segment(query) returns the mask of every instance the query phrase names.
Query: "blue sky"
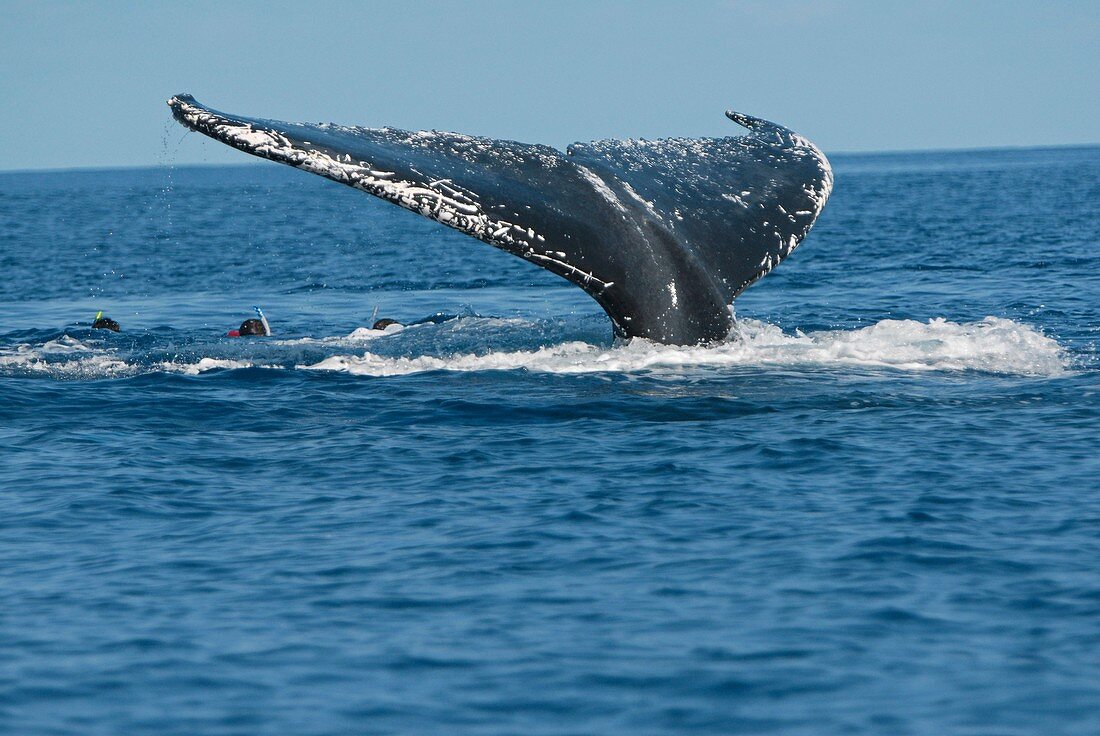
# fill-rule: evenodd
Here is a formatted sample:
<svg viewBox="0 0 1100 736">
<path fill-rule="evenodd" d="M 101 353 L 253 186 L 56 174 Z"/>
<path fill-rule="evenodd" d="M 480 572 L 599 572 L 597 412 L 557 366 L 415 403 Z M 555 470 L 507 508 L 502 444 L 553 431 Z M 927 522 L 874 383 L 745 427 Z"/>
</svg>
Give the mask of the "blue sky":
<svg viewBox="0 0 1100 736">
<path fill-rule="evenodd" d="M 1002 1 L 702 0 L 695 2 L 476 2 L 329 2 L 306 2 L 65 3 L 0 1 L 0 169 L 243 162 L 243 155 L 170 125 L 165 98 L 182 91 L 223 110 L 283 119 L 442 129 L 556 145 L 595 138 L 733 134 L 738 130 L 721 115 L 728 106 L 783 123 L 814 139 L 826 152 L 1100 143 L 1100 3 L 1095 0 Z"/>
</svg>

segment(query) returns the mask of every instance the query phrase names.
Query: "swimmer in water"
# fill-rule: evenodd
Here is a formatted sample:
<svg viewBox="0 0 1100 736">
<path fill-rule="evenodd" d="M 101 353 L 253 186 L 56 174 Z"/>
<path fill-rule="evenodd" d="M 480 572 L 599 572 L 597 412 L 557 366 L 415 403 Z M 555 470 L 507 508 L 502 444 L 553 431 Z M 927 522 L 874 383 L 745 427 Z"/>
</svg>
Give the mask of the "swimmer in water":
<svg viewBox="0 0 1100 736">
<path fill-rule="evenodd" d="M 263 324 L 259 319 L 252 318 L 244 321 L 238 329 L 229 331 L 226 336 L 234 337 L 257 336 L 268 336 Z"/>
<path fill-rule="evenodd" d="M 409 323 L 403 323 L 391 318 L 384 318 L 374 321 L 371 329 L 375 330 L 384 331 L 391 326 L 406 327 L 427 324 L 439 324 L 456 319 L 461 315 L 452 314 L 444 312 L 438 312 L 433 315 L 416 320 Z M 371 318 L 373 320 L 377 315 L 377 308 Z"/>
<path fill-rule="evenodd" d="M 230 337 L 259 336 L 271 336 L 271 330 L 267 320 L 263 312 L 257 305 L 252 308 L 256 311 L 258 318 L 252 318 L 245 320 L 237 330 L 230 330 L 226 335 Z"/>
<path fill-rule="evenodd" d="M 120 332 L 120 326 L 118 322 L 108 317 L 103 316 L 103 311 L 98 311 L 92 325 L 92 329 L 106 329 L 115 332 Z"/>
</svg>

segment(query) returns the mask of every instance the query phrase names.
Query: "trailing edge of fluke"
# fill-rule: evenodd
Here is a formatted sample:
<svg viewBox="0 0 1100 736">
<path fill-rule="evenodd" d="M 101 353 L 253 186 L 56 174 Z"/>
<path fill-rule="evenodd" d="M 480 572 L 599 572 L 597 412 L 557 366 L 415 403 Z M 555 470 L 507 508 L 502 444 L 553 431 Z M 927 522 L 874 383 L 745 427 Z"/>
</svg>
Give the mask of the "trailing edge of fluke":
<svg viewBox="0 0 1100 736">
<path fill-rule="evenodd" d="M 385 199 L 546 268 L 581 287 L 607 311 L 620 338 L 640 337 L 662 343 L 690 345 L 725 340 L 734 325 L 729 306 L 737 295 L 784 260 L 805 237 L 828 199 L 834 181 L 828 160 L 814 144 L 783 126 L 730 110 L 726 116 L 749 131 L 743 136 L 705 139 L 611 140 L 572 144 L 565 153 L 549 147 L 442 132 L 295 123 L 233 115 L 213 110 L 182 94 L 167 100 L 174 116 L 183 125 L 250 154 L 303 169 Z"/>
</svg>

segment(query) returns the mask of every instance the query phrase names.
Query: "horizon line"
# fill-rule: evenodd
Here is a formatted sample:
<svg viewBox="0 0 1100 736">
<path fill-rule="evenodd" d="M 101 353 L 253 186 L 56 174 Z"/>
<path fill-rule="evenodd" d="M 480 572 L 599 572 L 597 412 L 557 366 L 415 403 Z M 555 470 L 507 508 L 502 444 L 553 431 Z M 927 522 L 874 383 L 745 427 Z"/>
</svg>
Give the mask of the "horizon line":
<svg viewBox="0 0 1100 736">
<path fill-rule="evenodd" d="M 891 156 L 954 153 L 986 153 L 1037 150 L 1062 150 L 1100 148 L 1100 142 L 1084 143 L 966 147 L 922 148 L 918 149 L 856 150 L 839 151 L 825 154 L 830 158 L 836 157 L 877 156 Z M 274 162 L 261 159 L 256 161 L 244 161 L 240 163 L 163 163 L 114 166 L 83 166 L 0 169 L 0 175 L 46 173 L 88 173 L 112 171 L 134 171 L 179 168 L 237 168 L 268 165 Z"/>
</svg>

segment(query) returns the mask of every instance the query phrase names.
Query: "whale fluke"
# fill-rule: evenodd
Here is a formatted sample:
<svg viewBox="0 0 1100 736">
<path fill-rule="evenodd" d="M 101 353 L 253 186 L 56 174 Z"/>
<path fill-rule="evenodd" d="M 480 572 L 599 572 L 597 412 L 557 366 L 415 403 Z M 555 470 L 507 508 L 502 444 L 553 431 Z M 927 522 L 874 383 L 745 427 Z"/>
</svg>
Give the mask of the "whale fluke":
<svg viewBox="0 0 1100 736">
<path fill-rule="evenodd" d="M 640 337 L 667 344 L 696 344 L 726 339 L 734 323 L 728 305 L 742 291 L 786 258 L 807 234 L 830 194 L 833 178 L 827 158 L 810 141 L 775 123 L 729 110 L 727 117 L 751 131 L 746 135 L 725 138 L 644 140 L 608 140 L 570 145 L 565 153 L 549 147 L 442 132 L 295 123 L 230 115 L 206 107 L 187 94 L 167 100 L 175 118 L 185 126 L 251 154 L 306 170 L 390 201 L 548 269 L 581 287 L 607 311 L 618 337 Z"/>
</svg>

